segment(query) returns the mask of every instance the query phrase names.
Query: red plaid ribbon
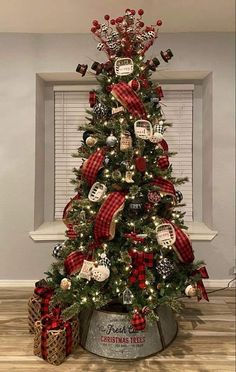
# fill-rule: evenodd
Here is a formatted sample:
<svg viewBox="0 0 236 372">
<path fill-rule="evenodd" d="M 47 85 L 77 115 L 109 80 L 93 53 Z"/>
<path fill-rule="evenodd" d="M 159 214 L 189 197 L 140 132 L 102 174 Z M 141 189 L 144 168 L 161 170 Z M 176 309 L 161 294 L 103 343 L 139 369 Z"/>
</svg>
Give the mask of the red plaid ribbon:
<svg viewBox="0 0 236 372">
<path fill-rule="evenodd" d="M 41 321 L 42 321 L 41 345 L 41 350 L 43 359 L 47 360 L 48 353 L 47 346 L 47 332 L 51 330 L 67 329 L 66 330 L 66 355 L 70 354 L 72 350 L 72 330 L 71 325 L 69 321 L 64 322 L 60 317 L 61 310 L 58 308 L 54 308 L 52 314 L 48 314 L 43 317 Z"/>
<path fill-rule="evenodd" d="M 199 280 L 198 280 L 197 284 L 198 292 L 198 301 L 199 301 L 203 298 L 208 301 L 209 301 L 208 295 L 206 291 L 205 287 L 202 280 L 203 279 L 208 279 L 209 277 L 207 270 L 205 266 L 202 267 L 194 271 L 192 275 L 200 274 L 200 275 L 202 279 Z"/>
<path fill-rule="evenodd" d="M 133 241 L 140 243 L 143 243 L 145 240 L 145 238 L 138 236 L 139 235 L 133 232 L 129 233 L 124 234 L 124 237 L 132 240 Z"/>
<path fill-rule="evenodd" d="M 164 152 L 168 152 L 168 146 L 167 142 L 163 139 L 158 143 L 158 147 L 161 147 L 162 148 Z"/>
<path fill-rule="evenodd" d="M 87 182 L 90 187 L 93 185 L 96 180 L 97 174 L 103 163 L 105 156 L 105 149 L 101 149 L 99 150 L 98 150 L 94 153 L 86 160 L 82 168 L 83 177 L 85 178 Z"/>
<path fill-rule="evenodd" d="M 94 227 L 94 236 L 96 241 L 100 240 L 101 239 L 108 239 L 112 237 L 111 231 L 110 230 L 114 216 L 120 209 L 124 205 L 125 199 L 125 195 L 127 195 L 123 192 L 117 191 L 118 192 L 114 192 L 110 193 L 100 208 L 98 213 L 96 216 Z"/>
<path fill-rule="evenodd" d="M 124 82 L 119 82 L 113 86 L 111 93 L 134 117 L 142 118 L 146 118 L 146 114 L 145 109 L 143 103 L 138 96 L 128 84 Z"/>
<path fill-rule="evenodd" d="M 68 255 L 64 262 L 64 265 L 67 273 L 70 275 L 75 273 L 78 272 L 82 265 L 85 258 L 85 256 L 82 252 L 74 251 Z"/>
<path fill-rule="evenodd" d="M 96 92 L 92 91 L 90 91 L 89 94 L 89 101 L 91 109 L 92 108 L 92 106 L 93 108 L 96 103 Z"/>
<path fill-rule="evenodd" d="M 44 316 L 49 313 L 49 307 L 52 295 L 53 295 L 53 289 L 46 287 L 38 287 L 34 289 L 34 293 L 38 296 L 41 297 L 41 307 L 40 312 L 41 310 L 41 316 Z"/>
<path fill-rule="evenodd" d="M 157 161 L 158 167 L 162 170 L 164 170 L 168 168 L 169 166 L 169 160 L 168 156 L 164 155 L 165 156 L 160 156 Z"/>
<path fill-rule="evenodd" d="M 182 230 L 174 224 L 167 220 L 163 220 L 166 222 L 171 224 L 175 230 L 176 238 L 174 245 L 174 248 L 177 255 L 180 261 L 184 263 L 190 263 L 194 261 L 194 255 L 191 242 L 187 235 L 188 234 L 185 234 L 183 230 Z"/>
<path fill-rule="evenodd" d="M 138 279 L 138 284 L 141 289 L 142 287 L 142 289 L 146 287 L 145 281 L 146 275 L 145 271 L 145 267 L 153 267 L 153 253 L 138 252 L 138 251 L 131 250 L 130 249 L 129 254 L 132 259 L 132 271 L 131 275 L 129 279 L 132 284 L 134 284 Z"/>
<path fill-rule="evenodd" d="M 151 184 L 152 184 L 159 187 L 160 189 L 159 191 L 167 195 L 171 195 L 171 196 L 175 197 L 175 190 L 174 186 L 171 181 L 169 181 L 161 177 L 157 177 Z"/>
</svg>

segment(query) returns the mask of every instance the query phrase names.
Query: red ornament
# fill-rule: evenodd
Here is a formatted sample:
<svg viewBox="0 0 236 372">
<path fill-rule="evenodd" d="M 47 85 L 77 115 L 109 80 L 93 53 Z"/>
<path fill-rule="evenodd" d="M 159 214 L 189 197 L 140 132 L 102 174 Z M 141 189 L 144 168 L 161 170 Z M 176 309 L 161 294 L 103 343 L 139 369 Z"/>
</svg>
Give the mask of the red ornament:
<svg viewBox="0 0 236 372">
<path fill-rule="evenodd" d="M 128 83 L 131 88 L 135 91 L 138 91 L 140 88 L 140 84 L 138 80 L 134 79 L 132 80 Z"/>
<path fill-rule="evenodd" d="M 138 13 L 141 17 L 144 13 L 143 9 L 139 9 L 138 12 Z"/>
<path fill-rule="evenodd" d="M 92 24 L 95 26 L 99 25 L 98 24 L 98 21 L 97 20 L 93 20 Z"/>
<path fill-rule="evenodd" d="M 143 330 L 145 329 L 146 325 L 145 315 L 140 311 L 136 310 L 132 317 L 131 323 L 133 327 L 136 331 Z"/>
<path fill-rule="evenodd" d="M 115 19 L 111 19 L 110 23 L 112 24 L 110 25 L 115 25 L 116 22 Z"/>
<path fill-rule="evenodd" d="M 110 16 L 108 15 L 106 15 L 105 14 L 104 19 L 108 21 L 110 18 Z"/>
<path fill-rule="evenodd" d="M 137 157 L 135 160 L 136 169 L 140 172 L 142 172 L 142 173 L 146 171 L 146 167 L 147 167 L 146 163 L 146 159 L 143 157 Z"/>
<path fill-rule="evenodd" d="M 158 25 L 156 26 L 161 26 L 162 25 L 162 21 L 161 20 L 157 20 L 156 24 Z"/>
</svg>

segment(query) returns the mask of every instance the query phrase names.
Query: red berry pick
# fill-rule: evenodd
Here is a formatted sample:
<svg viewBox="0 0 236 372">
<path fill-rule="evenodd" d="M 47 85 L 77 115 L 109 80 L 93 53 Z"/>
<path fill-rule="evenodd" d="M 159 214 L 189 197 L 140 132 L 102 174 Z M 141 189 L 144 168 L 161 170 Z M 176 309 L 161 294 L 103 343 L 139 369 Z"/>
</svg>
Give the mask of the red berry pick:
<svg viewBox="0 0 236 372">
<path fill-rule="evenodd" d="M 138 12 L 138 13 L 141 17 L 144 13 L 143 9 L 139 9 Z"/>
<path fill-rule="evenodd" d="M 110 16 L 109 15 L 105 15 L 104 18 L 107 22 L 110 18 Z"/>
<path fill-rule="evenodd" d="M 110 25 L 115 25 L 116 22 L 115 19 L 111 19 L 110 23 L 112 24 Z"/>
<path fill-rule="evenodd" d="M 93 20 L 92 24 L 95 26 L 99 25 L 98 24 L 98 21 L 97 20 Z"/>
<path fill-rule="evenodd" d="M 161 20 L 157 20 L 156 24 L 158 25 L 156 26 L 161 26 L 162 25 L 162 21 Z"/>
</svg>

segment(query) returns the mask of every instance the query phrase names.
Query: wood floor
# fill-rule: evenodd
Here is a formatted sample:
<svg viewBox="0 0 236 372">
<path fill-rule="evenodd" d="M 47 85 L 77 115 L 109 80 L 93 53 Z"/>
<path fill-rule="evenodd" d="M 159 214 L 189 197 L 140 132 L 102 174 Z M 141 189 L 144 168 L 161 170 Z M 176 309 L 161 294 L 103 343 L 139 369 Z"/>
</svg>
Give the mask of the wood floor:
<svg viewBox="0 0 236 372">
<path fill-rule="evenodd" d="M 68 357 L 67 361 L 57 367 L 50 365 L 32 354 L 33 337 L 28 333 L 27 322 L 27 301 L 32 292 L 30 288 L 25 289 L 0 288 L 0 372 L 24 372 L 55 371 L 64 372 L 85 371 L 128 372 L 156 371 L 167 372 L 198 371 L 202 372 L 209 371 L 219 372 L 228 371 L 235 371 L 235 345 L 234 328 L 235 312 L 234 297 L 235 293 L 234 289 L 229 289 L 209 295 L 210 303 L 203 302 L 197 303 L 195 299 L 185 301 L 185 309 L 182 316 L 179 320 L 179 333 L 174 342 L 162 353 L 144 360 L 133 362 L 115 362 L 92 355 L 80 348 L 76 353 Z"/>
</svg>

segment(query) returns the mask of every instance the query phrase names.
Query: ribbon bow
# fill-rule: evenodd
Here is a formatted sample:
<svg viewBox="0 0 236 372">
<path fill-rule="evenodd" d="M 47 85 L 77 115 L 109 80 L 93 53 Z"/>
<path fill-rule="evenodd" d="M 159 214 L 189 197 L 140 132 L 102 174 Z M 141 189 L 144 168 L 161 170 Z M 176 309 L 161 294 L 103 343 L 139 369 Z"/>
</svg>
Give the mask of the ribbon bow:
<svg viewBox="0 0 236 372">
<path fill-rule="evenodd" d="M 132 233 L 128 233 L 124 234 L 124 237 L 127 238 L 132 239 L 130 240 L 137 242 L 142 243 L 146 240 L 145 239 L 144 237 L 140 237 L 139 235 L 134 232 L 130 232 Z"/>
<path fill-rule="evenodd" d="M 41 310 L 41 315 L 43 316 L 49 313 L 49 306 L 51 299 L 51 298 L 53 294 L 53 289 L 46 287 L 37 287 L 34 289 L 34 293 L 38 296 L 41 297 L 42 301 L 41 302 L 41 307 L 40 312 Z"/>
<path fill-rule="evenodd" d="M 152 267 L 153 265 L 153 253 L 140 252 L 132 250 L 131 251 L 130 249 L 129 254 L 132 259 L 132 272 L 129 280 L 133 285 L 138 279 L 138 284 L 141 289 L 142 287 L 142 289 L 146 287 L 145 280 L 146 275 L 145 274 L 145 267 Z"/>
<path fill-rule="evenodd" d="M 64 329 L 65 327 L 66 333 L 66 355 L 70 354 L 72 350 L 72 330 L 70 322 L 68 321 L 65 322 L 61 317 L 61 309 L 59 307 L 52 309 L 52 313 L 44 315 L 41 320 L 42 324 L 41 343 L 41 349 L 42 357 L 46 360 L 48 355 L 47 344 L 47 332 L 51 330 L 57 330 Z"/>
<path fill-rule="evenodd" d="M 204 285 L 202 279 L 208 279 L 209 277 L 207 270 L 205 266 L 204 266 L 198 269 L 193 272 L 193 275 L 200 275 L 201 277 L 202 278 L 197 281 L 198 297 L 197 295 L 199 301 L 203 298 L 208 301 L 209 301 L 209 299 Z"/>
</svg>

